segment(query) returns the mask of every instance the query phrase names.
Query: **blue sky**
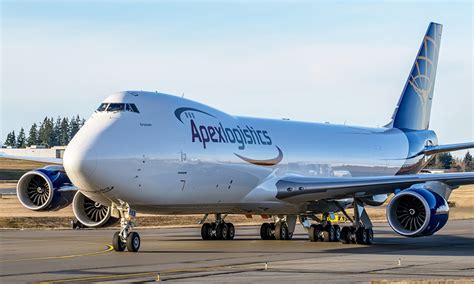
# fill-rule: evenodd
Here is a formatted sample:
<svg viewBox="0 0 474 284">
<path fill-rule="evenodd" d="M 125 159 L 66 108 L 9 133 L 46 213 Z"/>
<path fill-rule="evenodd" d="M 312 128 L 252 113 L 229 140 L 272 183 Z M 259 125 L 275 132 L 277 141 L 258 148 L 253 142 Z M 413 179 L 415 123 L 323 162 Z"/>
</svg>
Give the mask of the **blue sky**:
<svg viewBox="0 0 474 284">
<path fill-rule="evenodd" d="M 387 123 L 397 102 L 428 23 L 433 20 L 444 25 L 430 128 L 436 130 L 441 144 L 474 140 L 473 109 L 473 49 L 472 19 L 473 7 L 471 1 L 368 2 L 268 1 L 256 3 L 252 1 L 234 1 L 227 3 L 216 1 L 97 1 L 1 1 L 1 60 L 0 141 L 10 131 L 40 121 L 45 116 L 70 116 L 78 114 L 87 118 L 104 98 L 112 92 L 130 89 L 149 90 L 181 95 L 210 105 L 232 114 L 277 118 L 286 117 L 296 120 L 342 123 L 371 126 L 379 126 Z"/>
</svg>

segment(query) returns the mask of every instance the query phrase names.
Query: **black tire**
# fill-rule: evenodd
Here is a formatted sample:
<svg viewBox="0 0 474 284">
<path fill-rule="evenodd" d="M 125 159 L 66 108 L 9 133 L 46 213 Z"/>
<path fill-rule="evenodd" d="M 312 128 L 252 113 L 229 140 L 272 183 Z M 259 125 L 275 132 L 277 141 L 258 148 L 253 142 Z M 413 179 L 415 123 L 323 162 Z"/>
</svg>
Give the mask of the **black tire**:
<svg viewBox="0 0 474 284">
<path fill-rule="evenodd" d="M 227 240 L 233 240 L 235 236 L 235 228 L 233 224 L 231 223 L 227 223 L 228 231 Z"/>
<path fill-rule="evenodd" d="M 272 233 L 272 228 L 270 224 L 268 223 L 263 223 L 261 226 L 260 231 L 260 235 L 262 240 L 270 240 L 273 234 Z"/>
<path fill-rule="evenodd" d="M 228 236 L 228 227 L 226 223 L 221 223 L 217 225 L 216 230 L 216 238 L 219 240 L 226 240 Z"/>
<path fill-rule="evenodd" d="M 367 233 L 364 227 L 359 227 L 356 231 L 356 243 L 359 244 L 367 244 Z"/>
<path fill-rule="evenodd" d="M 289 238 L 288 233 L 289 235 L 289 232 L 287 224 L 283 222 L 280 222 L 275 225 L 275 238 L 278 240 L 288 240 Z"/>
<path fill-rule="evenodd" d="M 339 225 L 333 225 L 334 229 L 334 240 L 332 241 L 336 242 L 339 242 L 341 239 L 341 229 Z"/>
<path fill-rule="evenodd" d="M 330 242 L 334 241 L 334 227 L 330 224 L 329 224 L 324 227 L 323 236 L 323 241 L 326 242 Z"/>
<path fill-rule="evenodd" d="M 343 227 L 341 230 L 340 235 L 340 239 L 343 244 L 350 244 L 352 241 L 352 235 L 350 227 Z"/>
<path fill-rule="evenodd" d="M 211 240 L 212 234 L 212 227 L 210 223 L 204 223 L 201 228 L 201 236 L 203 240 Z"/>
<path fill-rule="evenodd" d="M 270 223 L 271 233 L 271 235 L 269 239 L 272 240 L 276 240 L 275 233 L 276 227 L 275 223 L 271 222 L 273 223 Z"/>
<path fill-rule="evenodd" d="M 373 229 L 369 228 L 370 229 L 366 229 L 367 239 L 367 240 L 366 244 L 370 245 L 371 243 L 372 245 L 374 237 L 373 233 Z"/>
<path fill-rule="evenodd" d="M 320 231 L 318 226 L 316 224 L 312 224 L 309 229 L 308 233 L 309 237 L 309 240 L 312 242 L 316 242 L 320 240 L 319 235 L 320 235 Z"/>
<path fill-rule="evenodd" d="M 126 240 L 126 242 L 127 250 L 130 252 L 138 252 L 141 243 L 139 235 L 137 232 L 131 232 L 128 236 Z"/>
<path fill-rule="evenodd" d="M 125 244 L 121 241 L 120 232 L 119 233 L 118 231 L 114 233 L 113 240 L 112 244 L 115 251 L 120 252 L 124 251 L 125 247 Z"/>
</svg>

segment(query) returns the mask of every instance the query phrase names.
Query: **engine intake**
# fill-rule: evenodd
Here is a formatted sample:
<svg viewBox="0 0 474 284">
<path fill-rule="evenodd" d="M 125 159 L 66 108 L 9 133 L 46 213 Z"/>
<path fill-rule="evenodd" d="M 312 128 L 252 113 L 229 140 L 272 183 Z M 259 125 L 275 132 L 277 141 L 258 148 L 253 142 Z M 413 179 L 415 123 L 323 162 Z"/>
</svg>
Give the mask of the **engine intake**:
<svg viewBox="0 0 474 284">
<path fill-rule="evenodd" d="M 433 234 L 439 230 L 447 223 L 449 212 L 449 207 L 445 198 L 434 192 L 423 188 L 409 188 L 395 195 L 387 207 L 387 216 L 388 222 L 394 231 L 403 236 L 411 237 L 428 236 Z"/>
<path fill-rule="evenodd" d="M 88 227 L 101 227 L 114 225 L 118 220 L 117 218 L 111 217 L 111 207 L 104 205 L 89 198 L 79 191 L 74 195 L 73 206 L 73 211 L 75 216 L 79 222 Z"/>
<path fill-rule="evenodd" d="M 17 184 L 17 196 L 21 204 L 27 208 L 34 211 L 47 210 L 58 210 L 67 206 L 71 203 L 75 192 L 70 190 L 63 190 L 71 187 L 72 185 L 63 168 L 59 166 L 46 166 L 48 167 L 38 169 L 28 172 L 22 176 Z"/>
</svg>

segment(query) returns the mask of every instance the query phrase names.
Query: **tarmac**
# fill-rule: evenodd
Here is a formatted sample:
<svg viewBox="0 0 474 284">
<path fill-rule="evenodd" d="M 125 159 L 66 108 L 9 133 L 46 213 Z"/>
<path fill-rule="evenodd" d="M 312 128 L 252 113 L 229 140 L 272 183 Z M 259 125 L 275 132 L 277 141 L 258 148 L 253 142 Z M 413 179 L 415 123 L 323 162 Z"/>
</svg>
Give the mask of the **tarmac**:
<svg viewBox="0 0 474 284">
<path fill-rule="evenodd" d="M 325 282 L 346 283 L 367 282 L 380 280 L 463 279 L 474 279 L 474 220 L 449 221 L 447 226 L 433 236 L 421 238 L 407 238 L 396 235 L 385 223 L 375 223 L 375 243 L 370 246 L 320 242 L 310 243 L 303 228 L 299 225 L 292 241 L 260 240 L 258 226 L 236 226 L 236 239 L 232 241 L 201 241 L 199 228 L 167 228 L 159 229 L 135 228 L 141 235 L 142 244 L 139 253 L 113 252 L 110 245 L 114 229 L 60 230 L 0 230 L 0 283 L 42 281 L 59 283 L 68 282 L 153 282 L 157 280 L 181 283 L 209 282 L 214 283 L 246 282 L 273 283 L 287 282 L 304 283 Z"/>
</svg>

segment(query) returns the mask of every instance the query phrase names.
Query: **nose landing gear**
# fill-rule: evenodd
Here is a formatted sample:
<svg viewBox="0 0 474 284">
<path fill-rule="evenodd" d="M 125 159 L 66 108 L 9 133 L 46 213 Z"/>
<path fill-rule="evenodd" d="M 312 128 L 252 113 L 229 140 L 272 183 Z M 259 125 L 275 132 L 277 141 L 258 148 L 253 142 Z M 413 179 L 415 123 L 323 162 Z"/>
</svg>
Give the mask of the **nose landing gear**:
<svg viewBox="0 0 474 284">
<path fill-rule="evenodd" d="M 139 234 L 136 232 L 131 232 L 132 228 L 135 227 L 136 211 L 130 208 L 128 204 L 124 203 L 116 207 L 120 214 L 120 218 L 121 230 L 114 233 L 112 242 L 114 250 L 118 252 L 124 251 L 126 247 L 129 252 L 138 252 L 141 242 Z"/>
</svg>

